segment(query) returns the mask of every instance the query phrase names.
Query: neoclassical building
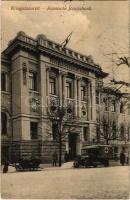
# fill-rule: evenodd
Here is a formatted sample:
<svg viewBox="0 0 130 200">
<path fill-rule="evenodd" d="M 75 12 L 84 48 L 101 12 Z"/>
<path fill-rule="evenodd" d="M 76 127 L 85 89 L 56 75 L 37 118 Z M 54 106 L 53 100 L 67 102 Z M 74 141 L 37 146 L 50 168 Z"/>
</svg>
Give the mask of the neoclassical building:
<svg viewBox="0 0 130 200">
<path fill-rule="evenodd" d="M 91 56 L 86 56 L 68 48 L 64 48 L 59 44 L 49 39 L 44 35 L 39 35 L 34 39 L 27 35 L 23 32 L 19 32 L 13 40 L 9 42 L 8 47 L 2 52 L 1 85 L 1 105 L 1 114 L 2 152 L 2 156 L 8 157 L 10 159 L 16 161 L 19 157 L 35 155 L 40 156 L 43 162 L 49 162 L 52 158 L 52 153 L 58 149 L 58 145 L 55 137 L 55 133 L 57 128 L 55 123 L 52 123 L 48 116 L 48 112 L 51 106 L 55 106 L 64 105 L 66 109 L 66 114 L 65 114 L 67 134 L 64 141 L 63 151 L 67 150 L 72 158 L 76 155 L 81 153 L 83 145 L 95 143 L 98 139 L 97 128 L 97 108 L 98 100 L 101 96 L 99 88 L 102 87 L 103 80 L 107 75 L 107 73 L 103 72 L 99 65 L 95 64 Z"/>
</svg>

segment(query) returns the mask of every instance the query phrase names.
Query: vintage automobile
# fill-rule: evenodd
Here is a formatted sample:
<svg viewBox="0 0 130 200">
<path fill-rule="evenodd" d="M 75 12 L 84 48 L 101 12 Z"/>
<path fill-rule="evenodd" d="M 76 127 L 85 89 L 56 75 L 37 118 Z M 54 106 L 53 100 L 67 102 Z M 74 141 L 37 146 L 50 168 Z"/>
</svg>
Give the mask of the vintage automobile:
<svg viewBox="0 0 130 200">
<path fill-rule="evenodd" d="M 86 167 L 92 167 L 90 166 L 97 167 L 99 165 L 104 165 L 102 166 L 108 167 L 109 165 L 109 160 L 111 159 L 112 153 L 112 147 L 109 145 L 94 145 L 90 146 L 85 146 L 82 150 L 81 155 L 78 155 L 75 159 L 73 165 L 76 169 L 77 168 L 81 166 Z"/>
<path fill-rule="evenodd" d="M 34 158 L 26 159 L 28 158 L 24 159 L 26 158 L 21 158 L 17 164 L 16 162 L 14 166 L 16 169 L 16 171 L 28 171 L 39 170 L 40 169 L 39 166 L 41 162 L 42 161 L 38 158 Z"/>
</svg>

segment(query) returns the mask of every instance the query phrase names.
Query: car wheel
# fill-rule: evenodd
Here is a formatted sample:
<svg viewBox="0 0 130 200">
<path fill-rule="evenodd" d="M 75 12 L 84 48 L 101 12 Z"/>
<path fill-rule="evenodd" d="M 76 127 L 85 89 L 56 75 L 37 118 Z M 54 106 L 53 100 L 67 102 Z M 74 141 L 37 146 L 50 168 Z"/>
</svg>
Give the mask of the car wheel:
<svg viewBox="0 0 130 200">
<path fill-rule="evenodd" d="M 85 164 L 85 168 L 88 168 L 89 166 L 86 162 Z"/>
<path fill-rule="evenodd" d="M 108 160 L 104 163 L 104 167 L 108 167 L 109 165 L 109 161 Z"/>
<path fill-rule="evenodd" d="M 94 164 L 93 167 L 96 168 L 97 166 L 97 164 Z"/>
<path fill-rule="evenodd" d="M 74 167 L 77 168 L 79 168 L 79 164 L 78 163 L 74 163 Z"/>
</svg>

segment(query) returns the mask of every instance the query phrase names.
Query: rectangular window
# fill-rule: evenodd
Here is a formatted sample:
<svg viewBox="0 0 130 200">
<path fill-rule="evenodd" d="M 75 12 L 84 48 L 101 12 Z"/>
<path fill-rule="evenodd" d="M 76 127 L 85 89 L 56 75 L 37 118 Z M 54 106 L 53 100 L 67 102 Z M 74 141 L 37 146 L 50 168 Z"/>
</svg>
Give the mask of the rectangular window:
<svg viewBox="0 0 130 200">
<path fill-rule="evenodd" d="M 54 122 L 52 124 L 52 132 L 53 140 L 57 140 L 58 134 L 58 123 Z"/>
<path fill-rule="evenodd" d="M 84 141 L 88 141 L 89 139 L 89 128 L 87 127 L 83 127 L 83 135 Z"/>
<path fill-rule="evenodd" d="M 100 127 L 98 125 L 96 128 L 96 132 L 97 142 L 100 142 Z"/>
<path fill-rule="evenodd" d="M 100 102 L 100 95 L 99 90 L 96 90 L 96 104 L 99 104 Z"/>
<path fill-rule="evenodd" d="M 6 73 L 2 73 L 1 76 L 1 91 L 6 91 Z"/>
<path fill-rule="evenodd" d="M 130 104 L 127 105 L 128 111 L 128 115 L 130 115 Z"/>
<path fill-rule="evenodd" d="M 38 126 L 37 122 L 31 122 L 30 125 L 30 129 L 31 139 L 37 139 L 38 138 L 37 129 L 38 131 Z"/>
<path fill-rule="evenodd" d="M 55 95 L 56 95 L 56 78 L 50 78 L 49 80 L 50 90 L 50 94 Z"/>
<path fill-rule="evenodd" d="M 37 91 L 37 74 L 33 72 L 30 72 L 29 75 L 29 89 L 32 90 Z"/>
<path fill-rule="evenodd" d="M 113 112 L 117 111 L 116 110 L 116 102 L 114 101 L 112 101 L 111 110 Z"/>
<path fill-rule="evenodd" d="M 125 111 L 123 102 L 121 102 L 120 107 L 120 113 L 124 114 L 124 110 Z"/>
<path fill-rule="evenodd" d="M 103 102 L 105 109 L 105 111 L 108 111 L 108 98 L 103 98 Z"/>
<path fill-rule="evenodd" d="M 7 133 L 7 115 L 3 112 L 1 112 L 1 133 L 2 135 L 6 135 Z"/>
<path fill-rule="evenodd" d="M 72 83 L 70 82 L 66 82 L 66 96 L 67 98 L 71 98 L 72 96 Z"/>
<path fill-rule="evenodd" d="M 81 101 L 85 101 L 85 87 L 83 86 L 81 86 Z"/>
</svg>

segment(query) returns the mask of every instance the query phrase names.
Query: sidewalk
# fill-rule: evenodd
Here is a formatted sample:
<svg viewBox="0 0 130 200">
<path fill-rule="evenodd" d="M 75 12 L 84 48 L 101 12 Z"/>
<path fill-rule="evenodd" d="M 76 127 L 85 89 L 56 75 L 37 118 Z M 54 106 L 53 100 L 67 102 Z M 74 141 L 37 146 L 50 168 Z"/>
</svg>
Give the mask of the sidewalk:
<svg viewBox="0 0 130 200">
<path fill-rule="evenodd" d="M 69 162 L 63 163 L 61 167 L 60 168 L 57 163 L 57 166 L 52 166 L 52 163 L 42 164 L 40 164 L 41 171 L 42 170 L 58 170 L 62 169 L 60 170 L 65 169 L 72 169 L 73 167 L 73 161 Z M 110 160 L 109 163 L 110 163 L 109 167 L 112 167 L 121 166 L 120 161 L 118 161 Z M 8 172 L 12 172 L 10 173 L 15 172 L 16 172 L 16 169 L 14 167 L 10 166 L 9 167 L 9 168 Z M 102 165 L 98 167 L 104 167 Z M 126 164 L 123 166 L 128 166 Z M 1 170 L 2 172 L 2 169 Z"/>
<path fill-rule="evenodd" d="M 109 162 L 110 166 L 121 166 L 120 161 L 110 160 Z"/>
<path fill-rule="evenodd" d="M 51 163 L 49 164 L 41 164 L 40 167 L 44 169 L 51 169 L 49 168 L 54 169 L 69 169 L 73 168 L 73 161 L 69 162 L 63 163 L 61 167 L 58 166 L 58 163 L 56 167 L 53 167 Z M 110 160 L 109 163 L 109 167 L 123 166 L 120 164 L 120 161 L 118 161 Z M 125 166 L 129 165 L 127 164 L 123 165 Z"/>
<path fill-rule="evenodd" d="M 43 169 L 51 169 L 49 168 L 54 169 L 69 169 L 73 167 L 73 161 L 69 162 L 63 163 L 61 167 L 60 168 L 57 163 L 57 166 L 52 166 L 52 163 L 44 164 L 40 164 L 40 167 Z"/>
</svg>

